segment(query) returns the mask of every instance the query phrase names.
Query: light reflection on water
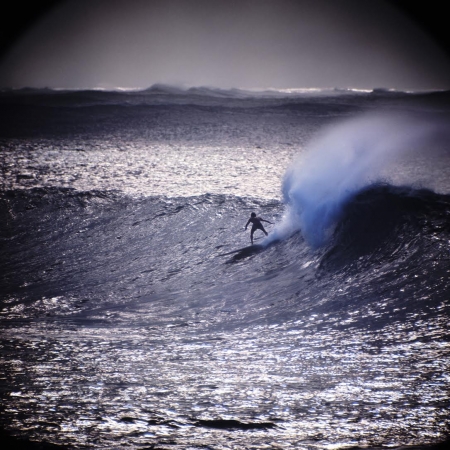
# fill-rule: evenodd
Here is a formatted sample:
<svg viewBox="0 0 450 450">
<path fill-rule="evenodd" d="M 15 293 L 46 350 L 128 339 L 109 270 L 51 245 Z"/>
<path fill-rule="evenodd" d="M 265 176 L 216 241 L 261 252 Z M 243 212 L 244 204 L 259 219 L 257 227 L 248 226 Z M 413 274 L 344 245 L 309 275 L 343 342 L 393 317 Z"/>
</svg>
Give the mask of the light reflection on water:
<svg viewBox="0 0 450 450">
<path fill-rule="evenodd" d="M 126 141 L 119 139 L 63 140 L 56 145 L 45 140 L 29 140 L 25 145 L 20 142 L 1 143 L 0 164 L 4 169 L 0 182 L 0 189 L 43 187 L 73 188 L 81 191 L 100 190 L 117 190 L 130 195 L 159 196 L 193 196 L 207 193 L 257 197 L 271 199 L 280 197 L 282 179 L 293 158 L 304 151 L 304 145 L 298 144 L 299 136 L 293 134 L 288 137 L 293 142 L 298 142 L 295 146 L 289 142 L 274 142 L 264 148 L 254 143 L 260 141 L 250 131 L 250 137 L 233 142 L 199 143 L 192 145 L 188 143 L 154 143 L 137 139 Z M 383 169 L 382 174 L 372 176 L 400 185 L 414 182 L 415 185 L 428 187 L 442 193 L 450 193 L 450 156 L 446 154 L 433 157 L 431 151 L 424 157 L 412 154 Z"/>
<path fill-rule="evenodd" d="M 277 145 L 273 148 L 265 149 L 247 145 L 229 146 L 222 144 L 218 145 L 154 144 L 137 141 L 123 143 L 119 141 L 107 142 L 101 140 L 78 143 L 64 140 L 58 147 L 36 139 L 25 148 L 17 144 L 11 144 L 9 151 L 5 148 L 0 157 L 6 176 L 0 179 L 1 189 L 40 187 L 70 187 L 81 191 L 100 190 L 119 190 L 130 195 L 192 196 L 210 193 L 258 196 L 264 198 L 278 198 L 280 194 L 280 180 L 294 153 L 300 150 L 289 145 Z"/>
<path fill-rule="evenodd" d="M 39 440 L 44 436 L 55 443 L 98 448 L 135 447 L 156 444 L 180 448 L 203 446 L 210 448 L 270 448 L 277 445 L 283 448 L 341 448 L 346 446 L 411 445 L 443 440 L 448 424 L 448 387 L 450 367 L 450 345 L 444 338 L 448 324 L 444 318 L 438 317 L 427 322 L 394 323 L 380 330 L 342 329 L 335 326 L 323 326 L 323 318 L 319 314 L 308 327 L 297 324 L 262 326 L 213 334 L 199 327 L 123 328 L 60 328 L 49 322 L 33 329 L 25 327 L 7 331 L 4 335 L 2 354 L 6 380 L 12 391 L 5 397 L 3 419 L 13 429 L 25 431 Z M 21 360 L 12 357 L 21 354 Z"/>
<path fill-rule="evenodd" d="M 444 298 L 447 287 L 443 262 L 448 254 L 447 241 L 436 242 L 436 250 L 425 255 L 419 246 L 410 266 L 393 264 L 374 265 L 355 280 L 336 278 L 328 293 L 316 294 L 308 286 L 318 281 L 312 275 L 316 260 L 306 253 L 293 260 L 281 252 L 272 264 L 269 256 L 256 274 L 269 281 L 270 271 L 284 270 L 273 290 L 250 279 L 252 294 L 245 293 L 238 287 L 249 278 L 249 266 L 229 265 L 224 272 L 230 279 L 224 301 L 212 294 L 216 287 L 213 257 L 197 273 L 195 269 L 218 243 L 236 246 L 234 236 L 241 210 L 231 212 L 228 206 L 184 216 L 192 229 L 185 231 L 182 244 L 165 232 L 148 241 L 149 230 L 164 226 L 165 217 L 144 226 L 140 214 L 153 217 L 149 207 L 120 212 L 117 219 L 98 229 L 92 226 L 104 216 L 89 217 L 89 209 L 67 226 L 55 250 L 49 251 L 55 240 L 53 226 L 38 233 L 34 245 L 43 237 L 46 257 L 22 266 L 23 288 L 39 276 L 65 290 L 45 290 L 28 301 L 12 296 L 5 299 L 1 316 L 5 321 L 0 348 L 2 397 L 0 423 L 25 436 L 78 448 L 140 448 L 144 447 L 237 449 L 250 448 L 325 448 L 394 446 L 440 442 L 448 432 L 449 346 L 447 312 L 439 311 L 433 319 L 414 312 L 408 301 L 421 299 L 421 308 L 433 296 Z M 199 139 L 190 121 L 172 137 L 149 135 L 144 138 L 103 134 L 103 138 L 21 139 L 2 142 L 0 188 L 5 189 L 40 187 L 68 187 L 83 191 L 116 189 L 130 195 L 194 196 L 208 192 L 246 197 L 279 198 L 282 177 L 293 156 L 305 147 L 312 131 L 323 123 L 317 117 L 298 127 L 298 118 L 287 120 L 283 114 L 272 128 L 273 115 L 265 122 L 241 124 L 245 114 L 233 121 L 235 128 L 217 136 L 225 121 L 222 113 L 208 139 Z M 326 311 L 330 296 L 347 307 L 340 312 L 310 315 L 293 324 L 241 327 L 256 317 L 260 322 L 281 306 L 266 308 L 267 297 L 275 297 L 284 308 L 278 315 L 299 317 L 294 294 L 284 289 L 283 281 L 300 278 L 296 261 L 304 262 L 301 288 L 304 302 Z M 448 154 L 435 162 L 428 151 L 424 157 L 403 166 L 387 167 L 385 176 L 400 184 L 410 180 L 450 193 Z M 199 239 L 200 227 L 191 225 L 197 215 L 197 224 L 218 211 L 224 216 Z M 180 295 L 176 302 L 168 294 L 190 279 L 189 293 L 195 309 Z M 240 324 L 241 329 L 210 331 L 225 318 Z M 372 287 L 389 275 L 396 283 L 380 294 Z M 173 253 L 149 262 L 147 253 L 167 251 L 167 242 L 171 242 Z M 396 309 L 405 310 L 409 318 L 402 322 L 388 320 Z M 439 283 L 427 273 L 435 264 L 442 266 Z M 216 225 L 224 220 L 230 229 L 227 243 Z M 82 301 L 94 302 L 101 298 L 83 317 Z M 346 302 L 364 298 L 380 300 L 355 303 L 353 312 Z M 238 304 L 254 295 L 246 313 Z M 421 278 L 412 284 L 405 277 L 408 273 Z M 368 327 L 384 322 L 391 323 L 377 330 Z M 110 272 L 110 267 L 124 265 L 124 271 Z M 128 299 L 142 294 L 142 300 L 128 303 Z M 208 299 L 209 303 L 195 316 L 200 304 Z M 92 293 L 76 295 L 79 286 Z M 151 275 L 150 262 L 160 274 Z M 43 274 L 50 265 L 55 275 Z M 252 203 L 238 204 L 247 211 Z"/>
</svg>

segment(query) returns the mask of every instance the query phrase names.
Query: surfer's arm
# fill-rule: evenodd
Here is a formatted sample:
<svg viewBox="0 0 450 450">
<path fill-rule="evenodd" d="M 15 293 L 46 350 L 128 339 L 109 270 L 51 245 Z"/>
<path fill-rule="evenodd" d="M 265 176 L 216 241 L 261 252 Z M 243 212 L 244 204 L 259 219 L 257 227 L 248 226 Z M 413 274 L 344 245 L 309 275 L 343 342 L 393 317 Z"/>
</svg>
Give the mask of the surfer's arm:
<svg viewBox="0 0 450 450">
<path fill-rule="evenodd" d="M 265 223 L 273 224 L 273 223 L 267 220 L 263 219 L 260 220 L 263 222 L 267 222 Z"/>
<path fill-rule="evenodd" d="M 249 219 L 245 226 L 245 228 L 246 230 L 248 226 L 251 221 L 250 219 Z"/>
</svg>

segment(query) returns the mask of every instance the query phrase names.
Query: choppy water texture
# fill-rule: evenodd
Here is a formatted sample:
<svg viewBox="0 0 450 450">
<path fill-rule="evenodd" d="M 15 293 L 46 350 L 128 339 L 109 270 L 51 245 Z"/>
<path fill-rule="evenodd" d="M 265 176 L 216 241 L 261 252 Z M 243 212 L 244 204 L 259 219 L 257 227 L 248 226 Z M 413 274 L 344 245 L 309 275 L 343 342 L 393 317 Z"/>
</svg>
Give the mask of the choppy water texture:
<svg viewBox="0 0 450 450">
<path fill-rule="evenodd" d="M 450 199 L 447 135 L 449 106 L 446 94 L 346 93 L 318 96 L 211 91 L 182 91 L 156 87 L 144 93 L 66 92 L 21 92 L 0 94 L 2 171 L 0 200 L 1 384 L 0 425 L 10 436 L 72 448 L 256 449 L 395 448 L 411 445 L 423 448 L 447 440 L 449 433 L 449 344 Z M 375 170 L 363 171 L 359 151 L 343 151 L 352 164 L 309 172 L 310 151 L 314 135 L 342 130 L 381 109 L 411 114 L 417 122 L 438 125 L 414 142 L 412 152 L 399 153 L 386 164 L 370 161 Z M 272 222 L 268 241 L 256 232 L 258 247 L 248 249 L 249 234 L 242 229 L 252 210 Z M 312 175 L 332 173 L 335 181 L 352 177 L 358 164 L 358 181 L 327 204 L 330 177 Z M 314 217 L 325 241 L 317 247 L 302 227 L 306 216 Z M 320 197 L 323 215 L 309 214 L 307 192 Z M 282 178 L 297 152 L 300 161 Z M 357 145 L 376 145 L 364 138 Z"/>
</svg>

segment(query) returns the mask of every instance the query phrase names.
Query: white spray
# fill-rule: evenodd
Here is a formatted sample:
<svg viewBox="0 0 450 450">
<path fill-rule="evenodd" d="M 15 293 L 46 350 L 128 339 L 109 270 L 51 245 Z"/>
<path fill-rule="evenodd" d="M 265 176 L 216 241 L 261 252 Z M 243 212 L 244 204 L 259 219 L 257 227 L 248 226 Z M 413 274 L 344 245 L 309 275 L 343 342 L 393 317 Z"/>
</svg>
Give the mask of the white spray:
<svg viewBox="0 0 450 450">
<path fill-rule="evenodd" d="M 300 230 L 308 243 L 315 248 L 324 244 L 331 233 L 344 205 L 363 187 L 376 181 L 384 167 L 406 150 L 414 148 L 428 135 L 433 127 L 416 117 L 391 113 L 371 113 L 336 124 L 330 127 L 313 141 L 305 154 L 298 157 L 288 169 L 284 177 L 282 188 L 283 198 L 287 208 L 284 218 L 275 228 L 265 243 L 283 239 Z"/>
</svg>

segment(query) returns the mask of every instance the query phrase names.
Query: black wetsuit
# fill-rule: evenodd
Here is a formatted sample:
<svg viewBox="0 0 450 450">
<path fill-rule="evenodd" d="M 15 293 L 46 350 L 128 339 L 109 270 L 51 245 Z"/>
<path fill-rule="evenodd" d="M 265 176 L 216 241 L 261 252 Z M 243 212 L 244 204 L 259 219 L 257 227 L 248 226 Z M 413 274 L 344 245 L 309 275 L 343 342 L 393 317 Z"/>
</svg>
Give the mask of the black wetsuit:
<svg viewBox="0 0 450 450">
<path fill-rule="evenodd" d="M 253 245 L 253 236 L 254 232 L 258 229 L 264 232 L 264 233 L 267 237 L 268 234 L 264 228 L 261 222 L 266 220 L 259 217 L 250 217 L 247 223 L 245 229 L 249 225 L 247 224 L 252 223 L 252 227 L 250 235 L 251 237 L 251 242 Z M 266 221 L 267 223 L 271 223 L 267 221 Z"/>
<path fill-rule="evenodd" d="M 261 218 L 257 217 L 251 218 L 248 221 L 252 223 L 252 227 L 251 232 L 252 234 L 258 229 L 262 230 L 265 234 L 267 234 L 261 222 Z"/>
</svg>

